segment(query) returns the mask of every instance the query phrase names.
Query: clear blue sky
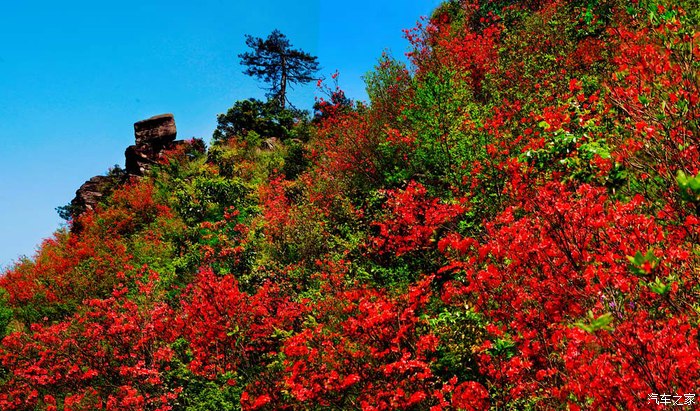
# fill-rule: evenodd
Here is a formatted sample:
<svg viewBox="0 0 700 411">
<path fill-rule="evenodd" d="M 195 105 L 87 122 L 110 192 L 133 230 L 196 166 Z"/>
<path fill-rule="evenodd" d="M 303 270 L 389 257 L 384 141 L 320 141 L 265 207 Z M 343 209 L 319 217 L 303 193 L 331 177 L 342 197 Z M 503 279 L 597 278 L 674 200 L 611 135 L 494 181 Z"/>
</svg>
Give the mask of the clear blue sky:
<svg viewBox="0 0 700 411">
<path fill-rule="evenodd" d="M 361 76 L 370 71 L 385 48 L 398 58 L 408 48 L 400 30 L 413 27 L 420 16 L 428 15 L 440 2 L 436 0 L 354 1 L 350 2 L 238 0 L 161 1 L 125 0 L 118 2 L 41 0 L 4 2 L 0 15 L 0 233 L 0 268 L 5 267 L 22 255 L 33 256 L 36 246 L 62 224 L 53 208 L 70 202 L 76 189 L 87 179 L 123 162 L 123 150 L 133 142 L 133 122 L 167 111 L 175 114 L 179 138 L 200 137 L 209 142 L 217 114 L 225 111 L 238 99 L 265 95 L 256 82 L 242 75 L 237 55 L 245 50 L 244 34 L 264 37 L 278 27 L 295 46 L 318 56 L 325 76 L 340 70 L 340 85 L 351 98 L 366 99 Z M 297 107 L 310 108 L 316 91 L 312 84 L 291 95 Z"/>
</svg>

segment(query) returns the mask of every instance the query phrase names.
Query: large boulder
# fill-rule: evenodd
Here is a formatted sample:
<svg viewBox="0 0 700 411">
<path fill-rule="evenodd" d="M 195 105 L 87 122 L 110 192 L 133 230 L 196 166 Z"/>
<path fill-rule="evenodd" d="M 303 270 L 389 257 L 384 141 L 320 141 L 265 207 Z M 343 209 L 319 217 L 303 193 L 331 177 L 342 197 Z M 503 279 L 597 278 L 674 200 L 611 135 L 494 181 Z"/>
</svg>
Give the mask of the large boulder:
<svg viewBox="0 0 700 411">
<path fill-rule="evenodd" d="M 158 146 L 164 146 L 176 139 L 177 131 L 173 114 L 168 113 L 155 116 L 135 123 L 134 126 L 136 146 L 143 146 L 147 145 Z"/>
</svg>

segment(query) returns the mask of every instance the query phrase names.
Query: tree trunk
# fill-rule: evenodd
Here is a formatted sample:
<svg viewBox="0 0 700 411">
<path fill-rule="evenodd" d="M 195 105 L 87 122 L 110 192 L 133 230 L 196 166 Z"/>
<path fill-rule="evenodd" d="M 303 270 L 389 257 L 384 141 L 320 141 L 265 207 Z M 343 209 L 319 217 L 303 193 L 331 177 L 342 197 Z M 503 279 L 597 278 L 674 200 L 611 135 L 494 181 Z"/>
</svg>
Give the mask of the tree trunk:
<svg viewBox="0 0 700 411">
<path fill-rule="evenodd" d="M 286 100 L 286 94 L 287 72 L 287 65 L 286 56 L 283 55 L 281 61 L 281 76 L 279 96 L 281 107 L 283 109 L 285 108 Z"/>
</svg>

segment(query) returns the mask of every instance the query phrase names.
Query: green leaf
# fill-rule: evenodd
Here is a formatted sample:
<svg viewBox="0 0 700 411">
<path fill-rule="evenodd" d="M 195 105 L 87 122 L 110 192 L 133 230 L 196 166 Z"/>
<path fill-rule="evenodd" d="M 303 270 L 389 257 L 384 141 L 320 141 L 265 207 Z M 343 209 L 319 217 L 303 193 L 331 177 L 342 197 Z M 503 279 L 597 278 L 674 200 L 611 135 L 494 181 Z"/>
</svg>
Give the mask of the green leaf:
<svg viewBox="0 0 700 411">
<path fill-rule="evenodd" d="M 628 261 L 630 262 L 630 269 L 633 274 L 641 276 L 648 274 L 652 271 L 657 267 L 660 260 L 659 258 L 655 256 L 653 249 L 649 248 L 644 256 L 639 250 L 634 256 L 627 256 Z"/>
<path fill-rule="evenodd" d="M 653 292 L 660 295 L 664 295 L 668 293 L 671 289 L 671 284 L 663 284 L 657 276 L 654 283 L 649 283 L 648 285 L 652 292 Z"/>
<path fill-rule="evenodd" d="M 588 313 L 588 323 L 580 322 L 573 323 L 576 327 L 590 333 L 595 333 L 596 331 L 603 330 L 610 331 L 614 329 L 609 325 L 613 320 L 612 314 L 608 312 L 601 315 L 595 318 L 591 310 Z"/>
<path fill-rule="evenodd" d="M 676 176 L 676 180 L 679 186 L 681 193 L 683 199 L 689 202 L 696 203 L 700 203 L 700 172 L 694 177 L 686 175 L 682 170 L 678 170 Z"/>
</svg>

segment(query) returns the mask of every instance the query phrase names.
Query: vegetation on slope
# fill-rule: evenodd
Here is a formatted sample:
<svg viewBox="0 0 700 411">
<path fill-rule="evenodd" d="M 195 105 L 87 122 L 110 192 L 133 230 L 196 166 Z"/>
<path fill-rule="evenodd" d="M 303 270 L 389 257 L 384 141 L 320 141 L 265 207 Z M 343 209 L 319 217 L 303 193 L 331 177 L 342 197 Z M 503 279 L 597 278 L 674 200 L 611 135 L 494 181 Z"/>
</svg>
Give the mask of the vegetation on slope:
<svg viewBox="0 0 700 411">
<path fill-rule="evenodd" d="M 410 67 L 386 55 L 366 78 L 370 104 L 352 103 L 337 88 L 316 105 L 313 120 L 301 112 L 254 100 L 242 100 L 220 118 L 213 145 L 203 154 L 196 143 L 181 146 L 148 176 L 119 187 L 96 211 L 77 216 L 80 232 L 58 231 L 31 260 L 21 261 L 0 279 L 0 408 L 10 410 L 168 410 L 299 409 L 425 410 L 540 409 L 653 409 L 662 393 L 681 404 L 700 391 L 700 260 L 699 11 L 693 1 L 550 0 L 534 1 L 461 0 L 447 2 L 405 37 L 411 42 Z"/>
</svg>

